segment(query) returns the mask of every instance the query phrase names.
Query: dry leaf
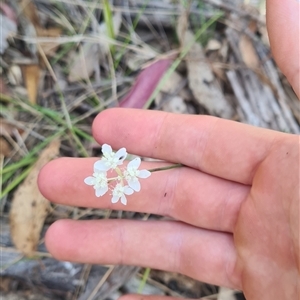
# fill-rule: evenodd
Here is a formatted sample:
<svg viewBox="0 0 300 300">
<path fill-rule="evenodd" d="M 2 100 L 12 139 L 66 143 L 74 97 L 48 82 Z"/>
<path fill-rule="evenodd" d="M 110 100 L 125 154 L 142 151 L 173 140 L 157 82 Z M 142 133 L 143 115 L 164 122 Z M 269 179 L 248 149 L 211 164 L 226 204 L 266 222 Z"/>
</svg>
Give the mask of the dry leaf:
<svg viewBox="0 0 300 300">
<path fill-rule="evenodd" d="M 243 60 L 247 67 L 252 68 L 250 69 L 255 69 L 259 68 L 260 64 L 258 56 L 252 42 L 248 36 L 244 35 L 242 35 L 239 42 L 239 47 Z"/>
<path fill-rule="evenodd" d="M 41 26 L 41 23 L 39 18 L 37 9 L 33 2 L 30 0 L 22 0 L 21 2 L 21 6 L 23 10 L 23 13 L 35 28 L 36 34 L 39 37 L 59 37 L 61 34 L 61 29 L 55 27 L 51 28 L 51 27 L 46 29 Z M 59 44 L 58 42 L 46 42 L 44 43 L 40 43 L 40 45 L 46 56 L 47 55 L 53 56 Z"/>
<path fill-rule="evenodd" d="M 80 51 L 74 56 L 70 65 L 70 70 L 68 78 L 69 82 L 74 82 L 80 80 L 86 80 L 91 76 L 95 69 L 95 64 L 97 64 L 100 58 L 105 56 L 109 51 L 110 43 L 104 39 L 100 39 L 98 44 L 84 43 Z M 122 18 L 121 12 L 116 12 L 113 17 L 113 23 L 114 33 L 116 37 L 119 32 L 121 24 Z M 108 37 L 107 28 L 104 22 L 99 25 L 99 35 L 102 36 Z"/>
<path fill-rule="evenodd" d="M 186 62 L 187 66 L 189 86 L 195 98 L 201 105 L 207 109 L 210 114 L 226 118 L 231 118 L 233 115 L 233 111 L 231 106 L 225 98 L 218 82 L 214 76 L 212 69 L 206 58 L 205 54 L 202 47 L 198 42 L 194 42 L 188 53 Z M 182 30 L 185 26 L 184 18 L 180 17 L 179 20 L 177 30 L 181 45 L 186 46 L 196 40 L 192 32 L 188 30 Z"/>
<path fill-rule="evenodd" d="M 80 49 L 80 50 L 75 56 L 71 65 L 71 66 L 68 78 L 69 81 L 72 82 L 78 81 L 82 79 L 85 80 L 89 78 L 91 76 L 95 69 L 95 64 L 97 64 L 99 60 L 100 50 L 99 46 L 96 44 L 88 43 L 84 43 Z"/>
<path fill-rule="evenodd" d="M 156 105 L 164 111 L 176 113 L 187 113 L 188 111 L 187 105 L 184 100 L 183 95 L 187 99 L 192 95 L 190 94 L 188 95 L 187 91 L 184 91 L 183 88 L 186 82 L 184 78 L 178 73 L 175 70 L 164 82 L 162 86 L 160 91 L 156 97 L 155 101 Z"/>
<path fill-rule="evenodd" d="M 38 89 L 40 74 L 40 67 L 37 65 L 24 65 L 22 67 L 24 79 L 28 95 L 28 98 L 31 104 L 36 104 L 37 93 Z"/>
<path fill-rule="evenodd" d="M 172 94 L 176 93 L 177 90 L 179 86 L 183 86 L 184 79 L 178 72 L 174 71 L 164 82 L 164 83 L 161 88 L 161 92 Z"/>
<path fill-rule="evenodd" d="M 10 227 L 12 239 L 17 249 L 27 256 L 33 256 L 38 243 L 42 228 L 50 207 L 50 203 L 40 194 L 37 184 L 37 177 L 42 166 L 58 155 L 60 143 L 58 139 L 48 145 L 48 146 L 41 154 L 38 160 L 33 167 L 30 173 L 21 185 L 19 186 L 14 195 L 10 212 Z"/>
<path fill-rule="evenodd" d="M 55 38 L 60 36 L 62 32 L 61 28 L 52 27 L 48 29 L 45 29 L 40 27 L 36 27 L 37 36 L 40 37 L 50 37 Z M 46 42 L 38 44 L 41 46 L 41 47 L 46 56 L 51 56 L 55 55 L 56 51 L 60 44 L 59 42 Z"/>
<path fill-rule="evenodd" d="M 7 157 L 10 155 L 11 151 L 11 147 L 9 143 L 8 143 L 4 137 L 0 136 L 0 155 L 4 155 L 2 156 Z"/>
<path fill-rule="evenodd" d="M 184 84 L 184 80 L 183 78 L 178 72 L 174 71 L 165 81 L 164 79 L 163 85 L 162 85 L 159 93 L 158 94 L 155 99 L 155 104 L 159 106 L 160 106 L 165 97 L 165 95 L 171 96 L 178 95 L 179 90 L 181 90 Z"/>
<path fill-rule="evenodd" d="M 40 43 L 34 46 L 31 50 L 34 54 L 34 56 L 38 53 L 43 59 L 37 64 L 23 65 L 22 69 L 23 73 L 24 80 L 27 91 L 29 102 L 36 105 L 36 101 L 39 83 L 40 77 L 40 70 L 44 68 L 43 60 L 47 64 L 49 65 L 46 56 L 49 55 L 54 55 L 57 48 L 59 44 L 56 42 L 49 42 L 45 43 Z M 23 14 L 26 17 L 30 24 L 27 28 L 31 34 L 28 35 L 35 35 L 38 37 L 59 37 L 61 33 L 61 29 L 57 28 L 50 28 L 46 29 L 42 27 L 36 6 L 34 4 L 31 0 L 21 0 L 21 3 L 20 3 Z"/>
<path fill-rule="evenodd" d="M 173 96 L 171 99 L 167 99 L 162 105 L 162 110 L 165 111 L 179 114 L 183 114 L 188 113 L 188 109 L 187 105 L 181 97 L 177 96 Z"/>
</svg>

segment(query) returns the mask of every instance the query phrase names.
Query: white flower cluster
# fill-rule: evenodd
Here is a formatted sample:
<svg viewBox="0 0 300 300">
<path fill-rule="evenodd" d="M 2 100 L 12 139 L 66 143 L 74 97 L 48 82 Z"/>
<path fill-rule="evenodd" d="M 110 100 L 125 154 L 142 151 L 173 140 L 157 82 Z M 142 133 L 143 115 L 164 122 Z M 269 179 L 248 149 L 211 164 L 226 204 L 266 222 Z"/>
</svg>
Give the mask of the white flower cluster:
<svg viewBox="0 0 300 300">
<path fill-rule="evenodd" d="M 92 186 L 95 190 L 95 195 L 98 197 L 102 196 L 109 191 L 109 185 L 113 182 L 115 184 L 112 190 L 112 203 L 117 203 L 120 199 L 122 204 L 126 205 L 127 203 L 126 195 L 130 195 L 135 192 L 139 192 L 141 188 L 139 178 L 147 178 L 152 174 L 147 170 L 138 170 L 141 163 L 141 159 L 137 157 L 128 163 L 126 169 L 122 171 L 120 167 L 123 163 L 127 155 L 126 149 L 122 148 L 116 152 L 113 152 L 111 146 L 105 143 L 102 148 L 103 157 L 94 163 L 94 173 L 90 176 L 86 177 L 84 181 L 87 185 Z M 117 176 L 108 178 L 107 173 L 114 170 Z"/>
</svg>

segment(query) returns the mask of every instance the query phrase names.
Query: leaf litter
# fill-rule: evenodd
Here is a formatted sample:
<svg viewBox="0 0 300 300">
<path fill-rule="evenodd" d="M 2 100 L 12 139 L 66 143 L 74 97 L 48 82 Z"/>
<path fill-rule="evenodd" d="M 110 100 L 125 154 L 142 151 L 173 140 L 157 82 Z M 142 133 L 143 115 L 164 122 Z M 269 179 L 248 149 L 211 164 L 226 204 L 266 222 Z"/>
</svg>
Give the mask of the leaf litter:
<svg viewBox="0 0 300 300">
<path fill-rule="evenodd" d="M 36 178 L 39 166 L 33 164 L 38 156 L 42 159 L 44 149 L 48 149 L 50 141 L 56 136 L 61 139 L 60 156 L 98 156 L 102 153 L 91 136 L 91 124 L 97 113 L 107 108 L 116 106 L 141 108 L 148 106 L 152 109 L 191 114 L 208 114 L 282 131 L 299 133 L 300 115 L 298 101 L 288 83 L 284 81 L 272 59 L 266 35 L 265 16 L 241 0 L 215 1 L 189 1 L 190 11 L 179 1 L 111 1 L 112 20 L 104 20 L 102 2 L 61 0 L 55 1 L 35 0 L 13 1 L 1 2 L 1 13 L 18 26 L 6 31 L 2 37 L 4 46 L 1 61 L 1 116 L 4 123 L 13 126 L 11 130 L 1 125 L 10 135 L 1 137 L 7 144 L 1 148 L 1 173 L 3 198 L 1 204 L 1 235 L 4 266 L 1 275 L 9 277 L 11 281 L 21 278 L 28 283 L 27 292 L 43 295 L 47 292 L 51 299 L 113 299 L 124 294 L 137 291 L 136 283 L 147 273 L 144 269 L 124 266 L 109 267 L 58 262 L 50 257 L 41 241 L 49 224 L 60 218 L 85 219 L 121 218 L 128 219 L 159 219 L 159 217 L 129 212 L 102 210 L 56 205 L 49 214 L 50 203 L 39 196 L 36 185 Z M 205 295 L 215 299 L 235 299 L 234 292 L 201 283 L 181 275 L 151 270 L 144 289 L 145 293 L 198 298 Z M 223 16 L 197 38 L 199 31 L 221 11 Z M 16 262 L 20 253 L 40 258 Z M 113 25 L 116 38 L 112 41 L 108 36 L 106 27 Z M 11 221 L 11 235 L 8 230 L 8 215 Z M 15 290 L 20 298 L 23 289 Z M 53 155 L 58 150 L 53 145 Z M 31 288 L 33 281 L 36 291 Z M 58 278 L 64 278 L 63 284 Z"/>
<path fill-rule="evenodd" d="M 26 179 L 19 186 L 15 192 L 12 201 L 10 212 L 10 222 L 11 236 L 15 246 L 19 250 L 25 255 L 29 257 L 34 256 L 40 237 L 40 234 L 44 224 L 45 219 L 50 211 L 50 202 L 40 194 L 37 184 L 37 177 L 39 172 L 44 165 L 59 154 L 60 140 L 54 140 L 44 149 L 36 163 L 35 163 Z"/>
<path fill-rule="evenodd" d="M 85 42 L 80 48 L 79 46 L 79 51 L 74 54 L 73 58 L 70 63 L 70 67 L 68 79 L 71 82 L 82 80 L 88 80 L 92 74 L 95 70 L 95 66 L 99 60 L 101 61 L 105 60 L 109 52 L 109 47 L 110 45 L 107 40 L 99 40 L 98 43 L 93 43 Z M 121 24 L 121 12 L 116 12 L 112 20 L 114 31 L 115 36 L 117 36 L 119 32 Z M 98 27 L 94 34 L 96 35 L 109 37 L 106 24 L 103 21 Z"/>
</svg>

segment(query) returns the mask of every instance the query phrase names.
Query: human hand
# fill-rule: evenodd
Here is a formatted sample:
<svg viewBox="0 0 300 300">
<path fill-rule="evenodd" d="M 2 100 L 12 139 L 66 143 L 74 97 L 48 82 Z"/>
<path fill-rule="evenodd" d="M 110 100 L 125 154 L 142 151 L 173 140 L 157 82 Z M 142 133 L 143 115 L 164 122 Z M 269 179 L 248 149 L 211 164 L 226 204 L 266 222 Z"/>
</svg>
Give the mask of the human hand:
<svg viewBox="0 0 300 300">
<path fill-rule="evenodd" d="M 201 281 L 243 290 L 248 299 L 295 299 L 299 294 L 300 269 L 299 252 L 299 137 L 206 116 L 175 115 L 157 112 L 117 109 L 103 111 L 96 119 L 93 126 L 94 135 L 99 144 L 108 143 L 116 149 L 126 147 L 129 153 L 181 163 L 187 167 L 154 173 L 149 179 L 142 182 L 142 190 L 129 197 L 127 207 L 119 203 L 112 206 L 109 196 L 95 197 L 93 189 L 83 183 L 83 179 L 90 174 L 95 159 L 61 158 L 50 163 L 40 172 L 39 185 L 42 192 L 50 201 L 68 205 L 128 210 L 153 213 L 172 217 L 177 221 L 156 221 L 111 220 L 83 221 L 61 220 L 52 225 L 46 234 L 46 243 L 50 252 L 58 259 L 90 263 L 139 265 L 186 274 Z M 289 35 L 274 26 L 270 31 L 274 54 L 299 96 L 299 76 L 293 63 L 300 55 L 292 49 L 289 57 L 291 64 L 284 64 L 285 54 L 274 43 L 279 32 L 285 40 Z M 274 17 L 284 5 L 283 11 L 290 12 L 287 8 L 298 3 L 292 0 L 283 3 L 273 0 L 269 10 L 268 22 L 274 25 L 279 20 Z M 144 163 L 142 168 L 152 168 L 158 163 Z M 289 17 L 285 21 L 294 19 Z"/>
<path fill-rule="evenodd" d="M 186 274 L 199 280 L 215 284 L 243 290 L 248 299 L 296 299 L 297 287 L 299 280 L 299 141 L 298 137 L 207 116 L 175 115 L 159 112 L 118 109 L 103 111 L 96 119 L 93 126 L 94 137 L 101 144 L 107 142 L 117 149 L 125 146 L 130 153 L 182 163 L 185 167 L 155 173 L 148 179 L 142 182 L 142 190 L 129 197 L 127 207 L 120 204 L 111 205 L 109 195 L 96 199 L 93 189 L 83 183 L 83 179 L 90 174 L 95 159 L 62 158 L 51 162 L 40 172 L 39 183 L 42 193 L 52 201 L 67 205 L 117 209 L 151 213 L 173 217 L 176 221 L 147 222 L 128 220 L 76 221 L 62 220 L 53 224 L 47 232 L 46 240 L 47 248 L 58 259 L 89 263 L 141 265 Z M 142 168 L 152 168 L 154 163 L 145 162 Z"/>
</svg>

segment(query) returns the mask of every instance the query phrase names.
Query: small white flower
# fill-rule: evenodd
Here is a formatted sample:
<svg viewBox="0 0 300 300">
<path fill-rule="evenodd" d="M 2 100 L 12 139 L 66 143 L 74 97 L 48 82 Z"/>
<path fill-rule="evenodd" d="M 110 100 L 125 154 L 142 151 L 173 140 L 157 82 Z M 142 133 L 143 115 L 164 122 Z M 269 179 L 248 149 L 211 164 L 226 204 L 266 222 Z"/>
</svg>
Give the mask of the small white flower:
<svg viewBox="0 0 300 300">
<path fill-rule="evenodd" d="M 138 178 L 148 178 L 151 174 L 152 173 L 147 170 L 138 170 L 139 167 L 141 163 L 141 159 L 138 157 L 128 163 L 127 168 L 124 172 L 124 176 L 130 188 L 132 188 L 134 191 L 139 192 L 141 188 L 140 182 L 139 182 Z"/>
<path fill-rule="evenodd" d="M 112 195 L 111 202 L 116 204 L 119 200 L 124 205 L 128 204 L 126 196 L 131 195 L 135 192 L 137 192 L 142 188 L 138 178 L 147 178 L 152 174 L 147 170 L 138 170 L 141 163 L 141 158 L 136 158 L 129 162 L 125 170 L 121 167 L 127 155 L 127 152 L 125 148 L 120 148 L 117 152 L 113 152 L 112 147 L 105 143 L 102 147 L 103 155 L 101 159 L 95 162 L 93 167 L 94 171 L 92 175 L 85 178 L 84 181 L 86 185 L 93 186 L 97 197 L 103 196 L 109 189 L 109 184 L 112 191 Z M 108 172 L 114 170 L 113 178 L 108 178 Z"/>
<path fill-rule="evenodd" d="M 125 205 L 127 204 L 127 200 L 125 195 L 130 195 L 134 192 L 128 185 L 124 186 L 120 183 L 118 183 L 113 190 L 112 196 L 113 194 L 113 196 L 111 200 L 112 203 L 117 203 L 121 198 L 121 203 Z"/>
<path fill-rule="evenodd" d="M 84 182 L 88 185 L 93 186 L 93 187 L 95 190 L 95 195 L 98 197 L 103 196 L 108 190 L 108 181 L 107 177 L 106 172 L 101 171 L 97 170 L 95 166 L 96 164 L 95 162 L 94 167 L 94 172 L 92 176 L 89 176 L 84 179 Z"/>
<path fill-rule="evenodd" d="M 125 148 L 123 148 L 119 149 L 116 153 L 112 151 L 112 150 L 111 146 L 107 144 L 103 144 L 102 149 L 103 157 L 98 161 L 95 164 L 98 170 L 104 171 L 108 171 L 110 169 L 116 169 L 118 165 L 122 165 L 127 155 L 127 152 Z"/>
</svg>

